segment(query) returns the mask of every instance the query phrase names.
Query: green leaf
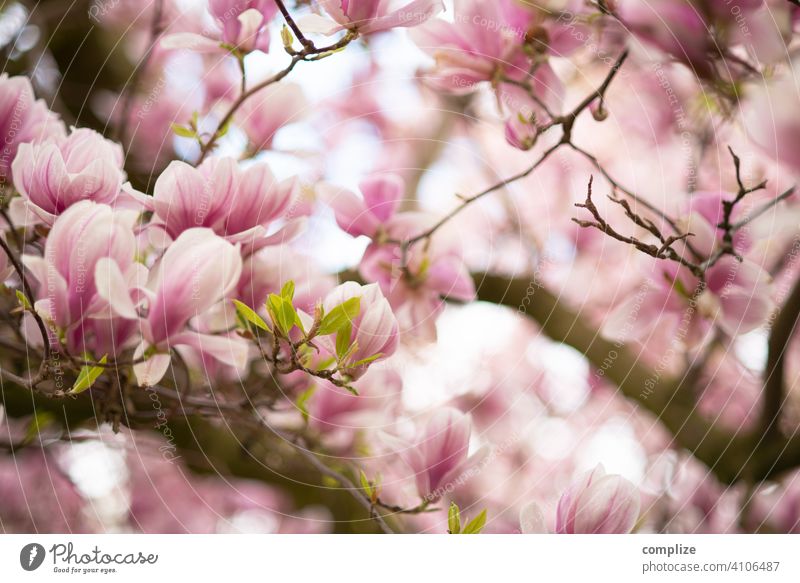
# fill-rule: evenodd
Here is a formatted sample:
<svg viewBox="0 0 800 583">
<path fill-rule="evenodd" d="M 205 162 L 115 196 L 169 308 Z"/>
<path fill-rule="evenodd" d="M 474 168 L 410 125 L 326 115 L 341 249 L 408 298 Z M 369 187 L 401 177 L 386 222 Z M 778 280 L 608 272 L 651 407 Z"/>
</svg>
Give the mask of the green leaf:
<svg viewBox="0 0 800 583">
<path fill-rule="evenodd" d="M 336 353 L 339 360 L 343 360 L 350 349 L 350 347 L 352 328 L 351 324 L 348 322 L 341 327 L 337 333 L 336 338 Z"/>
<path fill-rule="evenodd" d="M 363 470 L 360 470 L 359 474 L 360 480 L 362 487 L 365 491 L 368 497 L 371 499 L 373 498 L 373 491 L 372 486 Z"/>
<path fill-rule="evenodd" d="M 190 138 L 195 138 L 197 134 L 195 130 L 180 125 L 176 123 L 171 123 L 171 128 L 173 132 L 177 135 L 181 137 Z"/>
<path fill-rule="evenodd" d="M 464 528 L 462 534 L 479 534 L 485 525 L 487 517 L 487 511 L 484 509 L 481 513 L 469 522 Z"/>
<path fill-rule="evenodd" d="M 296 401 L 296 405 L 300 411 L 304 421 L 308 423 L 309 413 L 307 407 L 308 402 L 310 398 L 314 393 L 316 389 L 316 385 L 313 385 L 299 395 Z"/>
<path fill-rule="evenodd" d="M 47 411 L 37 411 L 27 426 L 24 439 L 24 443 L 29 443 L 36 439 L 43 430 L 55 422 L 55 418 L 53 414 Z"/>
<path fill-rule="evenodd" d="M 247 322 L 248 322 L 265 331 L 271 332 L 270 328 L 264 320 L 251 308 L 242 302 L 234 299 L 233 302 L 240 317 Z"/>
<path fill-rule="evenodd" d="M 87 365 L 82 367 L 78 377 L 69 394 L 78 394 L 90 388 L 105 369 L 101 366 L 91 367 Z M 105 355 L 98 361 L 100 365 L 107 363 L 107 355 Z"/>
<path fill-rule="evenodd" d="M 275 294 L 270 294 L 267 303 L 267 308 L 275 324 L 284 335 L 288 335 L 298 319 L 298 316 L 291 302 L 282 297 Z"/>
<path fill-rule="evenodd" d="M 324 316 L 319 328 L 318 335 L 324 336 L 339 332 L 345 324 L 350 325 L 360 312 L 360 297 L 355 297 L 347 300 L 334 308 Z"/>
<path fill-rule="evenodd" d="M 291 302 L 293 299 L 295 291 L 295 285 L 293 281 L 289 279 L 283 286 L 281 290 L 281 296 L 285 299 Z"/>
<path fill-rule="evenodd" d="M 350 367 L 354 368 L 366 365 L 382 357 L 384 353 L 378 353 L 368 357 L 360 360 L 356 362 L 349 365 Z"/>
<path fill-rule="evenodd" d="M 448 510 L 448 529 L 451 534 L 461 534 L 461 527 L 460 512 L 458 507 L 456 503 L 451 502 L 450 506 Z"/>
<path fill-rule="evenodd" d="M 229 130 L 231 125 L 230 121 L 228 121 L 216 131 L 216 136 L 218 139 L 223 137 L 227 134 Z"/>
<path fill-rule="evenodd" d="M 20 304 L 24 309 L 28 310 L 32 309 L 31 305 L 27 297 L 23 292 L 19 290 L 15 290 L 16 296 Z"/>
</svg>

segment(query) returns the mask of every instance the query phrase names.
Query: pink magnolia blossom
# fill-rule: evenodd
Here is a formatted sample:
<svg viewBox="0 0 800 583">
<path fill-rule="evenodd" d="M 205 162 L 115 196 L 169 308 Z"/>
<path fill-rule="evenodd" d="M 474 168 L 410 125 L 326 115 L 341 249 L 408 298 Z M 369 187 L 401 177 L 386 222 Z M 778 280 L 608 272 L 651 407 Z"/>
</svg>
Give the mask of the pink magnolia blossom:
<svg viewBox="0 0 800 583">
<path fill-rule="evenodd" d="M 63 125 L 55 114 L 50 111 L 42 100 L 36 100 L 30 81 L 27 77 L 10 77 L 4 73 L 0 77 L 0 139 L 2 143 L 0 150 L 0 184 L 11 181 L 11 167 L 20 145 L 24 143 L 36 142 L 64 135 Z"/>
<path fill-rule="evenodd" d="M 632 530 L 638 518 L 640 507 L 640 496 L 634 485 L 620 475 L 607 475 L 601 464 L 593 470 L 586 473 L 570 486 L 568 490 L 562 495 L 558 503 L 556 521 L 556 533 L 563 534 L 625 534 Z"/>
<path fill-rule="evenodd" d="M 751 103 L 744 117 L 745 126 L 752 141 L 770 157 L 783 163 L 796 172 L 800 170 L 800 149 L 796 146 L 800 138 L 800 119 L 791 113 L 800 109 L 800 100 L 797 76 L 800 71 L 800 66 L 796 62 L 790 73 L 777 78 L 772 82 L 753 86 L 750 93 Z"/>
<path fill-rule="evenodd" d="M 318 186 L 318 191 L 322 200 L 334 210 L 336 220 L 340 228 L 352 236 L 365 236 L 379 240 L 386 234 L 385 226 L 398 210 L 405 191 L 405 181 L 396 174 L 374 175 L 360 182 L 361 197 L 346 189 L 341 189 L 325 184 Z"/>
<path fill-rule="evenodd" d="M 38 219 L 51 225 L 57 216 L 79 201 L 89 200 L 114 206 L 118 203 L 133 207 L 133 200 L 120 192 L 125 175 L 123 168 L 123 154 L 121 145 L 108 141 L 92 129 L 75 129 L 66 137 L 58 137 L 35 144 L 22 144 L 12 166 L 15 186 L 22 196 L 25 209 Z"/>
<path fill-rule="evenodd" d="M 319 383 L 308 403 L 309 426 L 325 434 L 328 439 L 331 433 L 338 432 L 347 434 L 352 441 L 354 431 L 365 429 L 375 429 L 375 424 L 383 422 L 391 412 L 396 410 L 402 390 L 402 380 L 395 371 L 372 369 L 354 384 L 359 394 L 354 395 L 325 381 Z"/>
<path fill-rule="evenodd" d="M 293 237 L 302 225 L 302 220 L 291 220 L 287 228 L 273 234 L 269 230 L 280 221 L 286 219 L 296 193 L 296 182 L 293 178 L 279 183 L 266 163 L 258 163 L 246 168 L 241 167 L 234 159 L 211 157 L 196 168 L 184 162 L 174 160 L 157 179 L 152 198 L 139 194 L 138 199 L 155 213 L 155 220 L 150 224 L 160 226 L 173 239 L 190 228 L 206 227 L 233 243 L 243 243 L 250 252 L 267 245 L 285 242 Z"/>
<path fill-rule="evenodd" d="M 374 242 L 368 247 L 359 266 L 359 271 L 365 279 L 379 283 L 390 302 L 404 330 L 422 338 L 436 339 L 435 320 L 444 308 L 444 298 L 470 302 L 475 296 L 474 282 L 462 259 L 458 248 L 446 233 L 436 233 L 429 242 L 419 242 L 408 249 L 406 269 L 402 269 L 402 253 L 398 244 Z M 386 236 L 393 241 L 404 241 L 424 232 L 431 224 L 430 217 L 414 212 L 405 212 L 394 216 L 386 228 Z"/>
<path fill-rule="evenodd" d="M 317 301 L 335 287 L 335 279 L 321 272 L 310 258 L 301 254 L 288 246 L 274 246 L 263 249 L 245 258 L 241 277 L 236 289 L 235 297 L 246 304 L 261 311 L 266 298 L 272 293 L 278 294 L 285 283 L 290 280 L 296 285 L 293 301 L 294 306 L 308 313 L 312 313 Z"/>
<path fill-rule="evenodd" d="M 471 418 L 455 409 L 443 408 L 435 412 L 419 430 L 419 436 L 411 443 L 387 434 L 383 435 L 384 440 L 399 455 L 401 460 L 413 471 L 418 495 L 429 501 L 436 501 L 468 479 L 470 471 L 484 458 L 488 451 L 485 447 L 469 457 L 469 443 L 472 426 Z"/>
<path fill-rule="evenodd" d="M 135 212 L 115 210 L 108 206 L 90 201 L 82 201 L 73 205 L 57 218 L 46 242 L 44 256 L 28 255 L 23 256 L 24 265 L 38 286 L 35 308 L 44 318 L 63 331 L 68 349 L 79 353 L 92 347 L 92 336 L 99 335 L 99 343 L 110 353 L 118 352 L 135 329 L 130 326 L 119 328 L 117 318 L 136 320 L 137 287 L 144 284 L 145 268 L 134 261 L 137 250 L 133 227 L 137 216 Z M 117 335 L 115 343 L 108 340 L 116 329 Z"/>
<path fill-rule="evenodd" d="M 619 7 L 619 12 L 624 23 L 638 36 L 647 42 L 682 62 L 690 64 L 701 74 L 707 74 L 709 70 L 709 52 L 713 47 L 713 40 L 710 34 L 708 20 L 699 8 L 691 2 L 683 1 L 657 0 L 645 3 L 637 0 L 624 0 Z"/>
<path fill-rule="evenodd" d="M 237 112 L 236 117 L 236 122 L 245 132 L 252 146 L 256 150 L 267 149 L 271 147 L 275 135 L 279 129 L 288 124 L 299 121 L 309 110 L 309 104 L 300 86 L 293 83 L 276 83 L 268 86 L 256 93 L 244 102 Z"/>
<path fill-rule="evenodd" d="M 397 8 L 393 8 L 393 0 L 317 0 L 317 4 L 334 22 L 314 14 L 301 20 L 301 27 L 305 30 L 329 35 L 344 30 L 356 31 L 361 34 L 370 34 L 398 27 L 412 27 L 417 26 L 443 10 L 444 6 L 441 0 L 409 0 Z"/>
<path fill-rule="evenodd" d="M 270 36 L 268 26 L 277 12 L 277 6 L 273 0 L 210 0 L 208 9 L 214 20 L 214 28 L 210 30 L 204 28 L 201 34 L 193 32 L 179 32 L 166 35 L 161 39 L 161 46 L 168 49 L 188 49 L 200 52 L 228 52 L 232 47 L 246 53 L 256 50 L 265 52 L 269 50 Z"/>
<path fill-rule="evenodd" d="M 356 347 L 349 358 L 349 362 L 354 363 L 380 355 L 371 362 L 384 359 L 390 356 L 396 351 L 399 340 L 399 327 L 388 301 L 383 295 L 378 285 L 374 284 L 362 286 L 355 282 L 347 282 L 337 287 L 328 294 L 322 302 L 326 314 L 337 306 L 352 298 L 360 297 L 360 311 L 351 323 L 351 343 Z M 359 379 L 367 371 L 367 364 L 357 366 L 345 367 L 344 372 L 353 379 Z"/>
<path fill-rule="evenodd" d="M 705 271 L 705 285 L 686 268 L 671 262 L 656 260 L 651 261 L 652 276 L 634 293 L 624 299 L 611 314 L 606 322 L 605 333 L 618 339 L 643 339 L 668 320 L 673 327 L 681 326 L 681 321 L 689 322 L 683 332 L 683 341 L 692 347 L 702 340 L 713 323 L 732 336 L 748 333 L 765 323 L 774 306 L 771 296 L 771 277 L 757 263 L 745 257 L 740 261 L 730 255 L 724 255 Z M 735 195 L 716 192 L 701 192 L 694 195 L 687 215 L 680 221 L 681 227 L 694 234 L 690 239 L 694 249 L 704 257 L 712 257 L 721 245 L 723 232 L 718 226 L 722 218 L 721 201 Z M 739 232 L 733 238 L 734 250 L 741 255 L 749 248 L 750 242 L 745 233 Z"/>
<path fill-rule="evenodd" d="M 235 288 L 242 272 L 242 261 L 239 248 L 216 235 L 210 228 L 193 228 L 185 231 L 170 245 L 152 270 L 147 293 L 149 304 L 142 325 L 143 343 L 137 348 L 136 358 L 145 357 L 146 361 L 135 366 L 134 370 L 140 385 L 152 385 L 162 378 L 170 363 L 169 347 L 176 345 L 187 345 L 224 363 L 239 368 L 246 366 L 247 344 L 228 336 L 215 336 L 187 330 L 187 325 L 191 319 L 203 314 L 222 300 Z"/>
</svg>

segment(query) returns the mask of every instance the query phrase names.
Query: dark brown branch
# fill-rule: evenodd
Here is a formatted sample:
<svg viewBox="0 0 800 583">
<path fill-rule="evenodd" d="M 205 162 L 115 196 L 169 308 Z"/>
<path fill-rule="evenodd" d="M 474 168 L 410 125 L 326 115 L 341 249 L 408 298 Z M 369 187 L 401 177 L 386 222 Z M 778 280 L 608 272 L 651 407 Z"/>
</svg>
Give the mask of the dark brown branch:
<svg viewBox="0 0 800 583">
<path fill-rule="evenodd" d="M 761 432 L 730 431 L 707 419 L 699 413 L 682 380 L 667 377 L 653 370 L 640 360 L 639 354 L 622 344 L 604 339 L 598 330 L 577 313 L 568 308 L 561 299 L 535 281 L 488 274 L 474 274 L 479 300 L 507 306 L 534 320 L 549 338 L 567 345 L 584 354 L 592 365 L 604 371 L 604 377 L 617 386 L 623 395 L 656 417 L 672 435 L 676 445 L 687 450 L 706 466 L 721 482 L 731 484 L 744 479 L 756 482 L 769 479 L 783 472 L 800 466 L 800 434 L 789 438 L 778 436 L 767 444 Z M 615 355 L 612 364 L 608 365 L 610 355 Z"/>
<path fill-rule="evenodd" d="M 515 175 L 500 181 L 482 191 L 470 196 L 461 197 L 462 203 L 444 216 L 431 227 L 425 231 L 403 241 L 389 241 L 401 245 L 402 265 L 406 267 L 408 251 L 413 245 L 428 239 L 445 224 L 459 214 L 468 206 L 487 195 L 527 177 L 533 172 L 557 150 L 562 146 L 570 143 L 572 129 L 577 118 L 592 102 L 599 98 L 603 98 L 610 85 L 628 56 L 626 49 L 617 59 L 601 84 L 572 110 L 563 116 L 556 116 L 544 127 L 539 129 L 540 133 L 544 133 L 554 127 L 561 127 L 562 135 L 558 142 L 543 152 L 537 160 L 525 170 Z"/>
<path fill-rule="evenodd" d="M 31 307 L 30 312 L 34 318 L 41 334 L 43 344 L 44 356 L 37 376 L 32 380 L 30 384 L 35 386 L 46 374 L 47 366 L 50 359 L 50 336 L 46 326 L 40 315 L 35 311 L 35 299 L 30 286 L 25 275 L 22 265 L 3 238 L 0 236 L 0 245 L 20 278 L 23 293 L 28 302 Z"/>
<path fill-rule="evenodd" d="M 800 278 L 795 283 L 794 288 L 775 319 L 769 339 L 767 362 L 764 375 L 764 387 L 762 416 L 761 420 L 763 431 L 769 438 L 773 438 L 780 430 L 780 420 L 782 407 L 785 399 L 785 356 L 792 338 L 797 328 L 798 320 L 800 316 Z"/>
<path fill-rule="evenodd" d="M 665 259 L 673 261 L 688 268 L 694 274 L 699 277 L 704 276 L 701 267 L 688 261 L 680 254 L 672 248 L 673 244 L 692 236 L 692 232 L 669 236 L 663 235 L 656 225 L 649 220 L 636 214 L 627 201 L 609 195 L 609 199 L 622 207 L 630 221 L 654 235 L 661 245 L 656 245 L 642 241 L 636 237 L 623 235 L 616 231 L 602 216 L 592 199 L 592 187 L 593 177 L 590 177 L 587 192 L 587 196 L 584 203 L 575 203 L 576 207 L 586 209 L 592 216 L 594 220 L 582 220 L 574 217 L 572 221 L 584 228 L 595 228 L 612 238 L 632 246 L 638 250 L 657 259 Z"/>
<path fill-rule="evenodd" d="M 306 49 L 314 50 L 315 48 L 314 43 L 305 37 L 303 33 L 298 26 L 289 12 L 282 0 L 274 0 L 277 6 L 287 24 L 303 47 Z"/>
<path fill-rule="evenodd" d="M 282 80 L 289 75 L 300 62 L 307 62 L 321 59 L 345 47 L 358 36 L 349 30 L 338 42 L 319 48 L 312 45 L 292 55 L 291 61 L 287 67 L 241 94 L 231 105 L 217 126 L 214 132 L 208 140 L 201 148 L 201 152 L 197 164 L 201 163 L 213 150 L 224 128 L 232 121 L 235 114 L 245 101 L 261 90 Z"/>
</svg>

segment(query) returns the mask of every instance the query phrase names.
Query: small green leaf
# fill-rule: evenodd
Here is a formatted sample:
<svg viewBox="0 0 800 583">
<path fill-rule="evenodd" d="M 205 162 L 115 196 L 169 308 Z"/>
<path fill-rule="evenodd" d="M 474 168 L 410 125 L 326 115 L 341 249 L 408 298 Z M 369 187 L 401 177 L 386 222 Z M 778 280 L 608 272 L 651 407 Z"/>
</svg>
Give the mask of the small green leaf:
<svg viewBox="0 0 800 583">
<path fill-rule="evenodd" d="M 26 428 L 24 443 L 29 443 L 36 439 L 43 430 L 54 423 L 55 419 L 54 415 L 47 411 L 37 411 L 32 418 Z"/>
<path fill-rule="evenodd" d="M 371 499 L 373 498 L 373 490 L 372 486 L 363 470 L 360 470 L 359 475 L 361 484 L 368 497 Z"/>
<path fill-rule="evenodd" d="M 172 131 L 177 135 L 181 137 L 188 138 L 195 138 L 197 134 L 195 130 L 180 125 L 176 123 L 172 123 L 171 126 Z"/>
<path fill-rule="evenodd" d="M 344 359 L 350 349 L 352 327 L 350 323 L 348 322 L 339 329 L 336 336 L 336 352 L 337 356 L 340 361 Z"/>
<path fill-rule="evenodd" d="M 349 365 L 349 367 L 354 368 L 366 365 L 382 357 L 384 353 L 378 353 L 371 356 L 360 360 L 356 362 Z"/>
<path fill-rule="evenodd" d="M 448 529 L 451 534 L 461 534 L 461 527 L 460 512 L 458 507 L 456 503 L 451 502 L 450 506 L 448 510 Z"/>
<path fill-rule="evenodd" d="M 26 310 L 31 310 L 32 308 L 30 303 L 27 297 L 23 292 L 19 290 L 15 290 L 16 296 L 18 300 L 20 305 Z"/>
<path fill-rule="evenodd" d="M 309 413 L 307 407 L 308 402 L 310 398 L 314 393 L 316 389 L 316 385 L 313 385 L 299 395 L 296 401 L 296 405 L 300 411 L 304 421 L 308 423 Z"/>
<path fill-rule="evenodd" d="M 295 291 L 295 285 L 293 281 L 289 279 L 283 286 L 281 290 L 281 296 L 285 299 L 291 302 L 293 299 Z"/>
<path fill-rule="evenodd" d="M 216 131 L 216 136 L 218 139 L 223 137 L 227 134 L 229 130 L 231 125 L 230 121 L 228 121 Z"/>
<path fill-rule="evenodd" d="M 105 367 L 97 366 L 91 367 L 87 365 L 82 367 L 78 377 L 69 394 L 78 394 L 90 388 L 102 373 Z M 98 362 L 102 365 L 107 363 L 107 355 L 104 355 Z"/>
<path fill-rule="evenodd" d="M 275 324 L 284 335 L 288 335 L 298 319 L 298 316 L 290 301 L 285 300 L 284 298 L 275 294 L 270 294 L 267 303 L 267 308 Z"/>
<path fill-rule="evenodd" d="M 240 317 L 247 322 L 248 322 L 265 331 L 271 332 L 270 328 L 262 318 L 251 308 L 242 302 L 234 299 L 233 302 Z"/>
<path fill-rule="evenodd" d="M 339 332 L 345 324 L 350 325 L 360 312 L 360 297 L 355 297 L 347 300 L 334 308 L 324 316 L 319 328 L 318 335 L 324 336 Z"/>
<path fill-rule="evenodd" d="M 462 534 L 479 534 L 485 525 L 487 517 L 487 511 L 484 509 L 481 513 L 469 522 L 464 528 Z"/>
</svg>

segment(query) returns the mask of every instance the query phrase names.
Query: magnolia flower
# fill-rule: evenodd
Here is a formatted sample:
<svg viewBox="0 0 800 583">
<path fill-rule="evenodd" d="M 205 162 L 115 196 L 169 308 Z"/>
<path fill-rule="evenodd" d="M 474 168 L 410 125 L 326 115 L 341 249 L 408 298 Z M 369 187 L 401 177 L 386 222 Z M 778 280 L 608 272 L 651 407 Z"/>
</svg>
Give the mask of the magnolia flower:
<svg viewBox="0 0 800 583">
<path fill-rule="evenodd" d="M 368 363 L 356 366 L 344 366 L 342 371 L 353 379 L 358 379 L 366 372 L 368 364 L 391 356 L 397 348 L 399 340 L 399 327 L 388 301 L 383 295 L 378 285 L 374 284 L 362 286 L 355 282 L 347 282 L 338 286 L 324 298 L 323 307 L 326 313 L 350 299 L 356 297 L 360 298 L 360 311 L 351 323 L 351 345 L 355 347 L 349 357 L 348 362 L 357 363 L 366 359 L 373 359 Z"/>
<path fill-rule="evenodd" d="M 508 17 L 512 4 L 510 0 L 487 2 L 480 0 L 456 0 L 453 22 L 434 20 L 412 31 L 412 37 L 419 47 L 435 58 L 438 84 L 459 93 L 473 90 L 477 83 L 492 80 L 501 68 L 524 71 L 528 69 L 525 63 L 526 58 L 522 50 L 522 45 L 531 13 L 514 12 L 515 16 L 521 17 L 512 21 Z"/>
<path fill-rule="evenodd" d="M 406 264 L 404 270 L 402 265 L 403 255 L 397 244 L 374 242 L 368 247 L 359 266 L 359 272 L 366 280 L 377 282 L 388 298 L 404 330 L 423 338 L 436 339 L 435 321 L 439 314 L 444 308 L 444 297 L 467 302 L 475 298 L 474 282 L 462 259 L 458 248 L 446 233 L 438 233 L 428 241 L 411 246 L 406 255 Z M 431 224 L 430 217 L 414 212 L 397 214 L 386 226 L 386 237 L 394 242 L 407 240 L 426 230 Z"/>
<path fill-rule="evenodd" d="M 36 218 L 51 225 L 58 215 L 77 202 L 87 200 L 114 206 L 118 203 L 133 207 L 133 200 L 120 192 L 125 175 L 123 169 L 123 153 L 121 145 L 108 141 L 92 129 L 73 129 L 68 137 L 56 137 L 45 142 L 21 145 L 12 165 L 15 186 L 22 196 L 15 210 L 18 217 L 24 209 L 31 212 L 20 222 L 28 224 Z"/>
<path fill-rule="evenodd" d="M 46 241 L 44 256 L 24 255 L 23 262 L 33 279 L 39 284 L 35 309 L 47 320 L 63 331 L 68 348 L 79 353 L 85 350 L 89 341 L 83 336 L 98 333 L 102 346 L 115 345 L 113 352 L 118 352 L 133 331 L 132 327 L 120 331 L 115 343 L 105 338 L 116 329 L 116 324 L 107 322 L 103 323 L 88 320 L 136 319 L 137 288 L 144 283 L 146 268 L 135 261 L 137 248 L 133 228 L 138 214 L 131 211 L 117 211 L 106 205 L 88 201 L 82 201 L 73 205 L 57 218 Z"/>
<path fill-rule="evenodd" d="M 308 402 L 308 414 L 310 426 L 326 434 L 340 430 L 346 433 L 362 429 L 374 429 L 376 422 L 380 422 L 380 414 L 386 415 L 398 401 L 402 391 L 402 381 L 399 374 L 393 371 L 372 369 L 354 385 L 358 392 L 358 396 L 343 390 L 326 381 L 320 381 Z M 303 376 L 303 382 L 307 384 L 309 377 Z"/>
<path fill-rule="evenodd" d="M 602 465 L 598 465 L 595 469 L 584 474 L 563 493 L 558 503 L 555 530 L 559 534 L 626 534 L 632 530 L 638 518 L 640 509 L 640 495 L 633 484 L 621 476 L 606 474 Z M 520 513 L 520 529 L 523 534 L 545 534 L 549 532 L 544 515 L 539 505 L 533 502 L 522 506 Z"/>
<path fill-rule="evenodd" d="M 362 195 L 361 199 L 351 191 L 324 184 L 318 187 L 319 196 L 333 209 L 339 227 L 352 236 L 366 236 L 378 240 L 385 231 L 384 226 L 395 214 L 399 207 L 405 191 L 405 182 L 400 176 L 393 174 L 372 176 L 362 181 L 359 186 Z"/>
<path fill-rule="evenodd" d="M 299 220 L 291 221 L 285 229 L 267 236 L 274 223 L 285 218 L 296 193 L 296 180 L 292 179 L 278 183 L 266 163 L 258 163 L 246 168 L 240 167 L 234 159 L 211 157 L 196 168 L 184 162 L 174 160 L 156 180 L 153 198 L 135 192 L 140 202 L 155 212 L 155 219 L 150 225 L 158 225 L 173 239 L 190 228 L 206 227 L 233 243 L 247 244 L 247 253 L 268 245 L 285 242 L 298 232 L 303 223 Z"/>
<path fill-rule="evenodd" d="M 229 52 L 233 47 L 247 54 L 255 50 L 268 51 L 270 40 L 268 25 L 277 12 L 277 6 L 273 0 L 210 0 L 208 9 L 214 19 L 214 30 L 203 30 L 201 34 L 190 32 L 175 33 L 164 36 L 161 41 L 162 47 L 169 49 L 183 48 L 200 52 Z"/>
<path fill-rule="evenodd" d="M 308 101 L 299 85 L 292 83 L 277 83 L 269 85 L 248 98 L 237 111 L 236 118 L 237 123 L 246 134 L 252 146 L 256 149 L 265 149 L 270 147 L 278 130 L 287 124 L 299 121 L 308 110 Z"/>
<path fill-rule="evenodd" d="M 449 492 L 470 477 L 470 472 L 488 454 L 488 448 L 483 448 L 471 456 L 468 455 L 472 422 L 470 417 L 455 409 L 445 407 L 435 412 L 421 429 L 419 437 L 412 444 L 387 434 L 382 436 L 388 445 L 399 455 L 401 459 L 414 473 L 418 495 L 429 502 L 438 500 L 445 492 Z"/>
<path fill-rule="evenodd" d="M 191 319 L 204 313 L 217 304 L 235 288 L 242 272 L 242 261 L 239 248 L 216 235 L 210 228 L 194 228 L 185 231 L 172 243 L 152 270 L 147 293 L 149 303 L 146 316 L 142 321 L 143 342 L 136 350 L 135 357 L 146 359 L 133 368 L 140 385 L 151 385 L 159 381 L 166 372 L 170 362 L 169 347 L 176 345 L 187 345 L 226 364 L 239 368 L 246 366 L 247 344 L 231 336 L 216 336 L 189 331 L 185 328 Z"/>
<path fill-rule="evenodd" d="M 800 120 L 797 115 L 793 115 L 800 107 L 800 99 L 798 92 L 797 78 L 800 73 L 800 66 L 795 62 L 792 69 L 788 74 L 763 84 L 754 84 L 749 90 L 750 102 L 744 118 L 745 126 L 752 141 L 769 156 L 785 164 L 794 171 L 800 170 L 800 150 L 797 146 L 800 140 Z"/>
<path fill-rule="evenodd" d="M 654 273 L 635 294 L 625 299 L 610 314 L 603 330 L 607 336 L 622 340 L 647 338 L 658 326 L 663 329 L 666 322 L 677 328 L 683 320 L 697 312 L 700 317 L 691 317 L 683 339 L 690 346 L 695 346 L 704 339 L 711 325 L 716 325 L 731 336 L 741 335 L 756 329 L 766 321 L 774 306 L 771 294 L 771 276 L 757 264 L 746 257 L 740 261 L 730 255 L 724 255 L 706 270 L 704 284 L 686 268 L 668 261 L 654 260 L 649 264 Z M 722 199 L 732 199 L 734 195 L 716 192 L 701 192 L 694 195 L 687 214 L 679 223 L 682 229 L 693 234 L 690 240 L 694 249 L 704 257 L 712 257 L 722 243 L 723 231 L 718 226 L 722 219 Z M 734 250 L 741 255 L 749 248 L 750 242 L 745 233 L 739 232 L 733 238 Z"/>
<path fill-rule="evenodd" d="M 633 33 L 650 44 L 681 61 L 690 65 L 701 74 L 707 74 L 709 70 L 709 53 L 713 46 L 713 41 L 706 18 L 698 8 L 690 2 L 675 2 L 668 0 L 656 0 L 646 3 L 635 0 L 623 0 L 619 6 L 619 13 L 623 21 Z"/>
<path fill-rule="evenodd" d="M 55 114 L 50 112 L 43 100 L 36 100 L 30 81 L 27 77 L 10 77 L 4 73 L 0 77 L 0 138 L 2 145 L 0 152 L 0 184 L 10 182 L 10 169 L 20 144 L 41 141 L 49 138 L 62 137 L 64 133 L 63 125 Z"/>
<path fill-rule="evenodd" d="M 631 532 L 638 518 L 640 507 L 640 496 L 634 485 L 620 475 L 607 475 L 602 465 L 598 465 L 595 469 L 582 475 L 560 498 L 557 509 L 556 524 L 556 532 L 560 534 L 623 534 Z"/>
<path fill-rule="evenodd" d="M 301 20 L 301 27 L 305 30 L 330 35 L 343 30 L 355 31 L 361 34 L 370 34 L 398 27 L 415 27 L 443 10 L 444 6 L 441 0 L 411 0 L 404 5 L 393 10 L 391 6 L 394 0 L 317 0 L 317 3 L 334 22 L 318 15 L 310 15 Z"/>
</svg>

